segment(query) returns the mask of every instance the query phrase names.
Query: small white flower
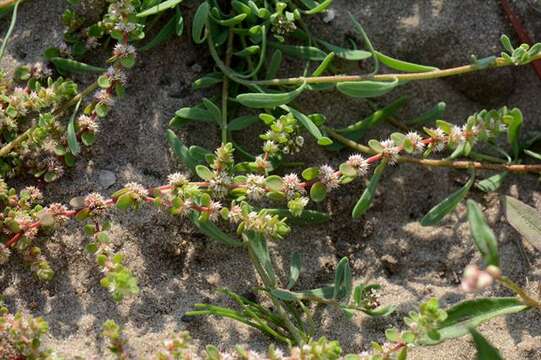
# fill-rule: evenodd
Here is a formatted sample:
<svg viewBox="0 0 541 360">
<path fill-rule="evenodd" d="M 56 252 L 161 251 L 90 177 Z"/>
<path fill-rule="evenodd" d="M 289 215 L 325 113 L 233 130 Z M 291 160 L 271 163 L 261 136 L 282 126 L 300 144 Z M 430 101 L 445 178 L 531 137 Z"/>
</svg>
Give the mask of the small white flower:
<svg viewBox="0 0 541 360">
<path fill-rule="evenodd" d="M 208 208 L 209 219 L 214 222 L 215 221 L 217 221 L 219 217 L 219 212 L 222 207 L 221 203 L 218 201 L 210 201 L 210 205 L 209 203 Z"/>
<path fill-rule="evenodd" d="M 293 173 L 284 176 L 282 180 L 283 181 L 283 185 L 282 192 L 284 192 L 287 198 L 290 199 L 295 197 L 297 193 L 304 193 L 305 191 L 301 184 L 302 184 L 297 174 Z"/>
<path fill-rule="evenodd" d="M 394 165 L 398 162 L 398 158 L 399 150 L 392 139 L 388 139 L 380 143 L 384 149 L 383 152 L 383 157 L 387 159 L 390 165 Z"/>
<path fill-rule="evenodd" d="M 258 200 L 262 198 L 266 193 L 265 182 L 265 177 L 259 175 L 249 174 L 246 181 L 247 189 L 247 196 L 252 200 Z"/>
<path fill-rule="evenodd" d="M 338 187 L 339 187 L 339 177 L 335 170 L 330 166 L 328 165 L 324 165 L 319 168 L 319 179 L 322 184 L 326 187 L 327 191 L 329 191 Z"/>
<path fill-rule="evenodd" d="M 346 163 L 348 165 L 352 167 L 357 171 L 357 175 L 360 176 L 365 176 L 367 173 L 369 167 L 369 163 L 367 161 L 362 155 L 358 154 L 352 154 L 354 155 L 350 155 Z"/>
<path fill-rule="evenodd" d="M 125 188 L 129 190 L 134 197 L 135 200 L 142 200 L 146 197 L 148 196 L 148 191 L 145 187 L 140 184 L 134 182 L 130 182 L 125 185 Z"/>
<path fill-rule="evenodd" d="M 425 145 L 422 141 L 422 137 L 415 131 L 411 131 L 406 134 L 406 139 L 408 139 L 411 143 L 412 144 L 414 149 L 414 153 L 422 153 L 424 149 Z"/>
<path fill-rule="evenodd" d="M 103 89 L 99 90 L 95 93 L 94 98 L 99 102 L 104 104 L 108 106 L 112 106 L 114 102 L 114 100 L 112 96 L 107 89 Z"/>
<path fill-rule="evenodd" d="M 238 205 L 235 205 L 231 206 L 228 216 L 230 222 L 234 224 L 235 224 L 241 221 L 243 216 L 241 207 Z"/>
<path fill-rule="evenodd" d="M 168 175 L 168 181 L 169 185 L 176 187 L 180 187 L 184 185 L 188 184 L 189 181 L 187 176 L 186 175 L 179 172 L 178 172 Z"/>
</svg>

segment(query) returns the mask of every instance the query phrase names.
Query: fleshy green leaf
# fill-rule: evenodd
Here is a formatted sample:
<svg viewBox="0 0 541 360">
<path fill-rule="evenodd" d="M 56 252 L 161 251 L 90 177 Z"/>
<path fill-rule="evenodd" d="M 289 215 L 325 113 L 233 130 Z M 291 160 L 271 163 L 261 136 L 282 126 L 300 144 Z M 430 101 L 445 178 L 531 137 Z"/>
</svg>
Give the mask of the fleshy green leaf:
<svg viewBox="0 0 541 360">
<path fill-rule="evenodd" d="M 236 247 L 242 246 L 242 242 L 238 240 L 233 238 L 221 230 L 216 225 L 209 221 L 204 222 L 199 220 L 197 213 L 191 213 L 190 217 L 192 221 L 201 232 L 211 238 L 224 244 L 229 246 Z"/>
<path fill-rule="evenodd" d="M 359 218 L 367 211 L 371 204 L 375 195 L 376 189 L 384 170 L 385 166 L 386 166 L 385 162 L 382 162 L 376 167 L 367 187 L 359 199 L 354 208 L 352 212 L 352 218 Z"/>
<path fill-rule="evenodd" d="M 174 7 L 183 1 L 184 0 L 167 0 L 165 1 L 160 3 L 154 6 L 141 12 L 136 15 L 139 18 L 157 14 L 166 10 L 170 9 Z"/>
<path fill-rule="evenodd" d="M 315 202 L 320 202 L 324 200 L 326 196 L 327 193 L 325 185 L 324 185 L 320 182 L 315 182 L 310 189 L 310 195 L 311 199 Z"/>
<path fill-rule="evenodd" d="M 469 331 L 474 341 L 477 351 L 477 360 L 503 360 L 503 358 L 500 354 L 498 350 L 494 347 L 478 332 L 474 328 L 470 328 Z"/>
<path fill-rule="evenodd" d="M 504 197 L 505 210 L 505 214 L 508 222 L 531 244 L 538 250 L 541 251 L 541 214 L 534 208 L 525 204 L 519 200 L 509 196 Z"/>
<path fill-rule="evenodd" d="M 296 89 L 292 91 L 283 93 L 249 93 L 239 94 L 236 98 L 239 103 L 245 106 L 252 108 L 272 108 L 289 103 L 304 91 L 306 84 L 303 84 Z"/>
<path fill-rule="evenodd" d="M 57 57 L 56 57 L 49 59 L 55 66 L 58 71 L 62 73 L 102 73 L 108 70 L 107 69 L 90 65 L 80 62 L 74 60 Z"/>
<path fill-rule="evenodd" d="M 474 200 L 469 199 L 467 202 L 469 224 L 471 233 L 477 248 L 482 256 L 486 266 L 490 265 L 499 266 L 498 246 L 496 237 L 493 231 L 488 225 L 480 207 Z"/>
<path fill-rule="evenodd" d="M 80 144 L 79 144 L 75 130 L 75 117 L 79 109 L 82 99 L 77 102 L 77 103 L 69 121 L 67 128 L 67 140 L 69 148 L 71 152 L 74 156 L 77 156 L 80 152 Z"/>
<path fill-rule="evenodd" d="M 293 253 L 291 257 L 289 276 L 288 281 L 287 288 L 290 289 L 294 286 L 298 279 L 301 271 L 301 255 L 298 253 Z"/>
<path fill-rule="evenodd" d="M 318 40 L 323 46 L 334 53 L 339 57 L 347 60 L 354 61 L 358 61 L 366 59 L 371 57 L 373 55 L 369 51 L 353 49 L 349 49 L 337 46 L 322 40 Z"/>
<path fill-rule="evenodd" d="M 377 51 L 375 51 L 376 56 L 380 62 L 388 67 L 399 71 L 408 72 L 415 72 L 413 73 L 422 72 L 427 72 L 437 70 L 439 69 L 436 67 L 421 65 L 400 60 L 393 58 L 382 53 Z"/>
<path fill-rule="evenodd" d="M 206 39 L 206 34 L 204 29 L 205 29 L 209 13 L 210 6 L 208 2 L 205 1 L 201 3 L 194 15 L 192 25 L 192 38 L 195 44 L 199 44 L 203 43 Z"/>
<path fill-rule="evenodd" d="M 289 106 L 282 106 L 283 109 L 287 111 L 292 113 L 295 118 L 307 129 L 310 134 L 316 138 L 319 145 L 326 146 L 330 145 L 334 142 L 331 139 L 323 135 L 320 130 L 309 117 L 297 110 Z"/>
<path fill-rule="evenodd" d="M 340 82 L 336 84 L 337 90 L 346 95 L 351 97 L 368 98 L 381 96 L 393 90 L 399 83 L 398 79 L 391 82 L 373 81 L 352 81 Z"/>
<path fill-rule="evenodd" d="M 228 124 L 227 128 L 231 131 L 237 131 L 242 130 L 258 122 L 259 122 L 259 118 L 257 116 L 251 115 L 244 115 L 246 116 L 241 116 L 234 119 Z"/>
<path fill-rule="evenodd" d="M 319 61 L 323 61 L 327 55 L 325 52 L 318 48 L 311 46 L 287 45 L 275 42 L 268 42 L 269 46 L 280 50 L 284 54 L 296 58 L 304 60 Z"/>
<path fill-rule="evenodd" d="M 496 174 L 478 182 L 475 186 L 479 189 L 484 192 L 492 192 L 497 190 L 502 184 L 504 180 L 508 174 L 507 172 L 501 172 L 503 173 Z"/>
<path fill-rule="evenodd" d="M 446 215 L 455 209 L 458 204 L 464 199 L 472 185 L 476 176 L 472 175 L 469 181 L 460 189 L 450 195 L 433 208 L 421 219 L 420 224 L 423 226 L 429 226 L 438 224 L 443 218 Z"/>
<path fill-rule="evenodd" d="M 168 129 L 166 135 L 169 143 L 173 151 L 184 163 L 190 169 L 194 170 L 197 163 L 192 158 L 189 153 L 189 150 L 184 144 L 176 135 L 172 130 Z"/>
<path fill-rule="evenodd" d="M 341 302 L 348 303 L 351 296 L 353 287 L 352 278 L 352 274 L 348 259 L 347 257 L 343 257 L 338 264 L 336 270 L 335 276 L 333 298 Z"/>
<path fill-rule="evenodd" d="M 293 225 L 309 225 L 322 224 L 330 221 L 330 214 L 313 210 L 304 210 L 300 216 L 295 216 L 287 209 L 266 209 L 267 212 L 272 215 L 277 215 L 281 218 L 287 218 L 287 223 Z"/>
</svg>

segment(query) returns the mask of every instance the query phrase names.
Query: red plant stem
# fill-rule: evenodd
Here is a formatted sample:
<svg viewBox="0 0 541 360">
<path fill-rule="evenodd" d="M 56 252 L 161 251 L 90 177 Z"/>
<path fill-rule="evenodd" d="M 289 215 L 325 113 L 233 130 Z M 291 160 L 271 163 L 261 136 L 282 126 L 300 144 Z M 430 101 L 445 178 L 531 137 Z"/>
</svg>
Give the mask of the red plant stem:
<svg viewBox="0 0 541 360">
<path fill-rule="evenodd" d="M 502 8 L 506 14 L 520 41 L 527 44 L 532 45 L 533 42 L 531 38 L 528 34 L 522 23 L 518 17 L 513 10 L 508 0 L 499 0 Z M 531 64 L 540 80 L 541 80 L 541 60 L 531 62 Z"/>
</svg>

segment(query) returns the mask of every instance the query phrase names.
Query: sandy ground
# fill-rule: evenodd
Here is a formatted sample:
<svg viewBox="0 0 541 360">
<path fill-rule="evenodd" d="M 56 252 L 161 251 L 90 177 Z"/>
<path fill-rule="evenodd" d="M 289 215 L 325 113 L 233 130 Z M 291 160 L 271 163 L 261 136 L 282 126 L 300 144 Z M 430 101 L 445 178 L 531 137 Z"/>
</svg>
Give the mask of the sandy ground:
<svg viewBox="0 0 541 360">
<path fill-rule="evenodd" d="M 265 337 L 232 321 L 209 318 L 183 321 L 182 316 L 194 303 L 208 301 L 224 303 L 215 290 L 221 286 L 245 293 L 256 281 L 245 254 L 216 244 L 194 231 L 190 224 L 150 208 L 136 213 L 113 215 L 115 244 L 127 255 L 127 264 L 138 278 L 142 294 L 117 306 L 99 285 L 99 275 L 91 257 L 84 252 L 85 237 L 74 223 L 43 243 L 57 275 L 48 285 L 36 280 L 16 257 L 0 269 L 0 290 L 11 309 L 24 308 L 44 317 L 52 328 L 45 342 L 67 356 L 102 357 L 101 325 L 109 317 L 124 325 L 134 350 L 143 356 L 151 353 L 157 342 L 181 329 L 189 330 L 197 344 L 215 343 L 224 350 L 239 342 L 260 350 L 269 344 Z M 305 264 L 299 287 L 316 287 L 332 279 L 338 258 L 349 255 L 356 280 L 381 283 L 383 303 L 399 304 L 397 313 L 384 320 L 359 316 L 350 321 L 333 309 L 324 312 L 319 333 L 340 340 L 346 352 L 360 352 L 373 340 L 381 341 L 385 328 L 400 325 L 402 317 L 420 302 L 436 295 L 445 306 L 466 298 L 457 288 L 464 265 L 479 262 L 466 225 L 463 205 L 439 227 L 421 227 L 417 221 L 435 204 L 463 183 L 465 173 L 441 169 L 431 170 L 403 164 L 386 172 L 373 208 L 363 219 L 352 221 L 350 211 L 363 189 L 357 182 L 338 191 L 316 208 L 332 213 L 332 223 L 314 228 L 295 229 L 287 239 L 273 246 L 278 266 L 287 268 L 290 252 L 301 251 Z M 72 197 L 96 190 L 108 195 L 130 180 L 150 185 L 161 184 L 169 173 L 184 168 L 170 153 L 164 135 L 169 119 L 178 108 L 195 104 L 202 94 L 192 92 L 190 82 L 213 67 L 205 48 L 195 47 L 185 36 L 140 56 L 140 61 L 132 73 L 126 98 L 120 99 L 103 126 L 96 144 L 61 181 L 44 189 L 49 200 L 67 202 Z M 373 0 L 359 1 L 335 0 L 336 17 L 329 25 L 316 18 L 311 24 L 322 37 L 341 43 L 351 31 L 347 11 L 351 11 L 365 26 L 377 48 L 395 57 L 442 67 L 467 63 L 471 53 L 481 57 L 498 52 L 500 33 L 514 34 L 495 1 L 463 0 Z M 382 104 L 404 93 L 411 99 L 400 117 L 407 119 L 444 100 L 448 105 L 446 120 L 461 123 L 467 115 L 487 107 L 518 106 L 525 113 L 525 129 L 541 131 L 541 83 L 529 66 L 449 79 L 410 84 L 377 101 Z M 2 66 L 38 61 L 44 48 L 62 42 L 61 16 L 65 0 L 30 0 L 21 5 L 19 20 Z M 497 235 L 505 273 L 533 291 L 540 283 L 541 256 L 526 247 L 529 265 L 518 250 L 522 239 L 504 220 L 497 194 L 472 193 L 472 197 L 482 203 Z M 507 359 L 541 359 L 541 315 L 531 312 L 488 322 L 479 328 Z M 370 112 L 362 101 L 352 100 L 331 92 L 303 96 L 298 105 L 305 111 L 326 113 L 331 124 L 341 125 L 358 120 Z M 433 348 L 415 349 L 412 359 L 473 359 L 474 349 L 469 338 L 461 338 Z M 541 210 L 541 193 L 537 178 L 528 176 L 510 176 L 502 190 Z M 190 124 L 178 134 L 189 143 L 214 148 L 219 142 L 217 130 Z M 327 153 L 310 141 L 301 159 L 308 164 L 339 164 L 349 153 Z M 521 1 L 517 5 L 531 34 L 541 33 L 541 16 Z M 107 189 L 100 186 L 98 179 L 105 170 L 115 173 L 116 183 Z M 236 139 L 254 150 L 258 144 L 255 131 Z M 383 125 L 371 136 L 386 136 L 395 129 Z M 505 290 L 493 289 L 485 294 L 510 295 Z M 193 11 L 195 1 L 186 1 L 186 12 Z M 24 180 L 11 183 L 20 186 L 33 182 Z M 3 19 L 1 29 L 8 28 Z M 295 75 L 294 67 L 286 71 Z"/>
</svg>

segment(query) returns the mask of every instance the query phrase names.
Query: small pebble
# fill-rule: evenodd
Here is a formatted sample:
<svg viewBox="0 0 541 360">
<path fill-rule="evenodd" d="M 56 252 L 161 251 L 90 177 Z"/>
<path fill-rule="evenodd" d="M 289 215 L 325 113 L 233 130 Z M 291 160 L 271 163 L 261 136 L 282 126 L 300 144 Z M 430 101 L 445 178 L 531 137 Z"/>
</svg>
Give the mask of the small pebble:
<svg viewBox="0 0 541 360">
<path fill-rule="evenodd" d="M 98 173 L 98 182 L 100 186 L 106 189 L 110 187 L 116 183 L 116 176 L 113 172 L 106 170 L 100 170 Z"/>
</svg>

